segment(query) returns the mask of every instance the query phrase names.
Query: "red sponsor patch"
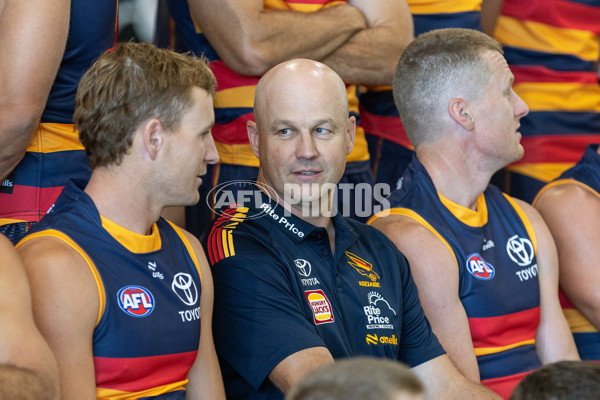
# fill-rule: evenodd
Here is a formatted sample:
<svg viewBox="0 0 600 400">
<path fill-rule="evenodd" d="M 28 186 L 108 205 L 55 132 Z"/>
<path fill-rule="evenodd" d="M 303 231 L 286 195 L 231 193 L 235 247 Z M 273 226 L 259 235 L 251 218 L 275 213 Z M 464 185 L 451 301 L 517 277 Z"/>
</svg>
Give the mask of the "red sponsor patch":
<svg viewBox="0 0 600 400">
<path fill-rule="evenodd" d="M 308 302 L 311 307 L 315 324 L 329 323 L 334 322 L 334 318 L 332 309 L 329 301 L 322 290 L 313 290 L 309 291 L 305 291 L 305 295 Z"/>
</svg>

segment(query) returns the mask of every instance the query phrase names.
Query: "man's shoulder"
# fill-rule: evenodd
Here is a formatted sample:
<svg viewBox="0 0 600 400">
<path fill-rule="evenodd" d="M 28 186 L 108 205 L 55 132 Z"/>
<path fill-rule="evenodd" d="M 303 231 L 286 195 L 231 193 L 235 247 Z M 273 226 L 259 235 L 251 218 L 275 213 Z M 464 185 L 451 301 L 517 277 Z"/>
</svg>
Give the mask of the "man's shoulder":
<svg viewBox="0 0 600 400">
<path fill-rule="evenodd" d="M 208 253 L 211 264 L 214 264 L 223 259 L 235 256 L 245 256 L 252 257 L 264 255 L 268 255 L 275 244 L 268 227 L 262 222 L 248 214 L 246 210 L 234 209 L 233 208 L 225 212 L 215 219 L 208 234 L 205 239 L 205 246 Z"/>
</svg>

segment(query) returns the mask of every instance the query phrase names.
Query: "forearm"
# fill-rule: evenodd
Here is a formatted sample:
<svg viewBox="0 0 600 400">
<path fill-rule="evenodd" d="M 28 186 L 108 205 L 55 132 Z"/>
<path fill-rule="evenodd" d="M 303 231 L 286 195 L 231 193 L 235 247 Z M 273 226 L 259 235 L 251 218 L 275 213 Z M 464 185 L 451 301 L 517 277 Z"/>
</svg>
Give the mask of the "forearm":
<svg viewBox="0 0 600 400">
<path fill-rule="evenodd" d="M 219 366 L 213 344 L 211 335 L 208 343 L 202 343 L 196 361 L 190 370 L 188 376 L 189 381 L 186 387 L 186 400 L 225 400 L 224 388 Z"/>
<path fill-rule="evenodd" d="M 456 386 L 434 396 L 426 396 L 427 399 L 437 399 L 460 400 L 483 400 L 490 399 L 497 400 L 501 398 L 491 390 L 480 383 L 476 383 L 468 381 L 460 387 Z"/>
<path fill-rule="evenodd" d="M 556 318 L 552 321 L 544 321 L 542 316 L 536 335 L 536 351 L 543 365 L 563 360 L 580 360 L 572 335 L 564 318 Z"/>
<path fill-rule="evenodd" d="M 442 355 L 415 367 L 411 369 L 422 381 L 426 383 L 425 399 L 430 400 L 446 399 L 449 400 L 460 400 L 499 399 L 500 397 L 484 386 L 479 383 L 473 382 L 461 375 L 446 355 Z"/>
<path fill-rule="evenodd" d="M 505 0 L 483 0 L 481 7 L 481 21 L 484 32 L 492 37 L 495 27 L 496 23 L 501 11 L 504 1 Z"/>
<path fill-rule="evenodd" d="M 394 31 L 386 27 L 375 27 L 357 33 L 346 43 L 321 61 L 336 71 L 346 83 L 359 84 L 370 86 L 385 85 L 391 85 L 396 65 L 402 52 L 412 38 L 412 34 L 401 37 L 395 36 Z"/>
<path fill-rule="evenodd" d="M 19 113 L 12 111 L 10 107 L 4 107 L 0 113 L 0 183 L 4 180 L 18 164 L 24 155 L 37 126 L 39 118 L 39 114 L 35 118 L 35 114 L 27 115 L 22 118 L 18 117 Z M 0 105 L 1 108 L 5 105 Z"/>
<path fill-rule="evenodd" d="M 4 56 L 0 61 L 0 146 L 0 177 L 5 177 L 21 159 L 34 132 L 43 109 L 62 56 L 67 36 L 70 0 L 59 0 L 51 2 L 40 0 L 10 0 L 5 3 L 0 15 L 0 49 Z"/>
<path fill-rule="evenodd" d="M 368 24 L 368 28 L 360 31 L 353 35 L 346 43 L 324 59 L 322 61 L 334 69 L 342 78 L 345 82 L 371 86 L 380 85 L 391 85 L 396 65 L 404 48 L 408 45 L 413 38 L 414 29 L 410 10 L 405 0 L 378 0 L 374 1 L 352 0 L 348 3 L 354 5 L 364 14 Z"/>
<path fill-rule="evenodd" d="M 36 400 L 54 400 L 58 399 L 58 389 L 55 381 L 47 376 L 31 370 L 3 364 L 0 367 L 0 382 L 3 382 L 0 386 L 0 398 L 5 399 Z"/>
<path fill-rule="evenodd" d="M 210 1 L 189 0 L 190 11 L 221 58 L 235 72 L 246 75 L 259 76 L 275 65 L 294 58 L 322 59 L 346 42 L 354 33 L 366 27 L 366 22 L 360 11 L 346 4 L 342 4 L 312 12 L 300 12 L 284 10 L 264 10 L 261 1 L 259 5 L 250 6 L 236 2 L 227 1 L 224 6 L 220 3 L 210 7 Z"/>
</svg>

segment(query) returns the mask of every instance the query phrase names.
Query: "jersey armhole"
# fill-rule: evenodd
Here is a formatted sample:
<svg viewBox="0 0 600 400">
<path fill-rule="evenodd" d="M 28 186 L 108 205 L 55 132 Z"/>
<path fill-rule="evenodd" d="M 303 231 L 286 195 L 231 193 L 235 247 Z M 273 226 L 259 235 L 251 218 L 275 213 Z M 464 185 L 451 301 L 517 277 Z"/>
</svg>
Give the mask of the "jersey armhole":
<svg viewBox="0 0 600 400">
<path fill-rule="evenodd" d="M 53 229 L 37 232 L 27 236 L 18 243 L 16 247 L 18 247 L 27 241 L 34 238 L 41 237 L 53 237 L 62 241 L 80 254 L 88 266 L 94 278 L 98 290 L 99 300 L 99 309 L 95 327 L 97 327 L 105 311 L 106 303 L 106 295 L 103 283 L 99 273 L 93 262 L 84 250 L 67 235 L 60 231 Z"/>
<path fill-rule="evenodd" d="M 185 235 L 181 230 L 181 229 L 171 222 L 172 221 L 165 220 L 174 230 L 182 241 L 196 269 L 200 279 L 200 283 L 202 284 L 202 274 L 200 269 L 198 260 L 195 252 L 191 244 L 188 239 Z"/>
<path fill-rule="evenodd" d="M 407 208 L 398 207 L 386 210 L 388 215 L 401 215 L 410 218 L 421 225 L 427 229 L 437 237 L 448 248 L 454 259 L 457 269 L 459 269 L 459 265 L 455 254 L 452 248 L 445 238 L 430 224 L 420 215 L 416 212 L 412 210 Z M 378 219 L 380 212 L 373 217 L 369 220 L 369 224 L 373 222 L 377 217 Z"/>
</svg>

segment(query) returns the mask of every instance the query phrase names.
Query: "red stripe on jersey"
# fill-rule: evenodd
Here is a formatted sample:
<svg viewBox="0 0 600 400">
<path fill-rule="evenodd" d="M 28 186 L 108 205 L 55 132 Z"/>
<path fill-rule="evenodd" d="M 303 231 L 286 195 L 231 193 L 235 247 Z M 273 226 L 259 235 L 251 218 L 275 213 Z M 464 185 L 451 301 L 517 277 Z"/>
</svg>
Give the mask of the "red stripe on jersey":
<svg viewBox="0 0 600 400">
<path fill-rule="evenodd" d="M 243 86 L 256 86 L 260 78 L 261 77 L 256 77 L 237 74 L 227 67 L 223 61 L 219 60 L 215 60 L 210 63 L 210 66 L 213 72 L 218 79 L 218 85 L 217 89 L 220 91 Z"/>
<path fill-rule="evenodd" d="M 209 258 L 212 266 L 225 257 L 222 239 L 223 229 L 223 225 L 233 217 L 237 211 L 237 207 L 231 206 L 223 211 L 221 215 L 215 221 L 209 235 L 208 244 Z"/>
<path fill-rule="evenodd" d="M 564 309 L 575 309 L 575 307 L 566 296 L 562 289 L 560 287 L 559 289 L 559 293 L 558 293 L 561 306 Z"/>
<path fill-rule="evenodd" d="M 0 193 L 0 215 L 4 218 L 20 220 L 31 222 L 38 222 L 46 213 L 56 200 L 62 191 L 64 187 L 51 187 L 43 188 L 19 185 L 14 185 L 12 194 Z M 36 200 L 40 201 L 37 204 Z"/>
<path fill-rule="evenodd" d="M 523 20 L 541 23 L 556 27 L 581 30 L 586 30 L 600 34 L 600 8 L 566 0 L 546 0 L 542 2 L 515 0 L 505 0 L 502 10 L 502 15 L 512 17 Z"/>
<path fill-rule="evenodd" d="M 96 376 L 96 383 L 99 388 L 103 388 L 129 392 L 136 392 L 171 383 L 185 380 L 189 370 L 196 358 L 197 351 L 188 352 L 166 355 L 131 358 L 116 358 L 94 357 L 94 361 Z"/>
<path fill-rule="evenodd" d="M 532 136 L 522 138 L 521 143 L 525 150 L 524 157 L 515 164 L 540 163 L 576 163 L 581 157 L 588 144 L 600 142 L 600 135 L 593 135 L 564 135 Z M 528 148 L 536 151 L 527 151 Z"/>
<path fill-rule="evenodd" d="M 510 68 L 515 77 L 514 84 L 526 82 L 548 82 L 567 83 L 597 84 L 597 77 L 595 72 L 563 71 L 557 71 L 541 66 L 519 66 L 511 65 Z"/>
<path fill-rule="evenodd" d="M 382 138 L 406 147 L 411 147 L 412 145 L 407 137 L 406 132 L 400 118 L 396 116 L 382 116 L 373 114 L 361 109 L 360 113 L 361 117 L 361 126 L 365 131 L 365 133 Z"/>
<path fill-rule="evenodd" d="M 214 228 L 210 231 L 209 239 L 210 243 L 209 252 L 210 261 L 212 265 L 217 264 L 215 263 L 224 258 L 224 255 L 221 238 L 222 227 Z"/>
<path fill-rule="evenodd" d="M 539 306 L 531 309 L 510 314 L 495 317 L 469 318 L 470 329 L 474 348 L 486 348 L 503 347 L 524 341 L 534 339 L 539 322 L 540 316 L 540 311 Z"/>
<path fill-rule="evenodd" d="M 237 144 L 248 144 L 249 142 L 246 126 L 248 121 L 250 120 L 254 121 L 253 113 L 248 113 L 240 116 L 228 123 L 224 124 L 215 124 L 211 130 L 213 137 L 216 142 L 223 143 L 228 145 Z"/>
<path fill-rule="evenodd" d="M 481 383 L 492 390 L 504 399 L 508 399 L 516 386 L 527 374 L 531 373 L 531 371 L 521 373 L 503 377 L 484 380 L 481 381 Z"/>
</svg>

